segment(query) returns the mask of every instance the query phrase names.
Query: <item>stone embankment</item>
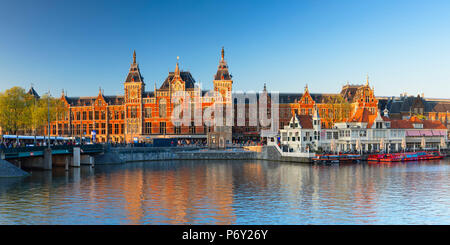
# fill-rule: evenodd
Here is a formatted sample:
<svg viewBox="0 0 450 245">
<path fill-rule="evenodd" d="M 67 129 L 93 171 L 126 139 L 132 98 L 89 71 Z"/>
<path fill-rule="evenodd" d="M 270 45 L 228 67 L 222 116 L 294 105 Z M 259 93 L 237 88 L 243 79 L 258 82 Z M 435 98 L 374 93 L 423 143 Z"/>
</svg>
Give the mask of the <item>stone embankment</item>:
<svg viewBox="0 0 450 245">
<path fill-rule="evenodd" d="M 9 177 L 21 177 L 29 175 L 30 174 L 26 172 L 7 161 L 2 159 L 0 159 L 0 178 Z"/>
<path fill-rule="evenodd" d="M 235 148 L 224 150 L 213 150 L 205 148 L 192 147 L 114 147 L 105 150 L 105 153 L 94 156 L 96 165 L 103 164 L 120 164 L 128 162 L 145 161 L 179 160 L 267 160 L 274 161 L 297 162 L 311 162 L 308 158 L 281 156 L 277 149 L 271 146 L 257 147 Z"/>
</svg>

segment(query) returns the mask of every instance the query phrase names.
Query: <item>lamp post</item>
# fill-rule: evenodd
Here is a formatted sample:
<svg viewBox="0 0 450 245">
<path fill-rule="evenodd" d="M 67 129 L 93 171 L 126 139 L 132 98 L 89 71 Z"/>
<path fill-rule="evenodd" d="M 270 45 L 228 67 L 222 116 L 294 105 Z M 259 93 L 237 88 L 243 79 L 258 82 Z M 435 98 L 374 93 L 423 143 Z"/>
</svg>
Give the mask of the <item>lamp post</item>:
<svg viewBox="0 0 450 245">
<path fill-rule="evenodd" d="M 47 148 L 50 148 L 50 91 L 48 91 L 47 104 L 47 108 L 48 114 L 47 112 L 48 128 L 48 133 L 47 144 Z"/>
</svg>

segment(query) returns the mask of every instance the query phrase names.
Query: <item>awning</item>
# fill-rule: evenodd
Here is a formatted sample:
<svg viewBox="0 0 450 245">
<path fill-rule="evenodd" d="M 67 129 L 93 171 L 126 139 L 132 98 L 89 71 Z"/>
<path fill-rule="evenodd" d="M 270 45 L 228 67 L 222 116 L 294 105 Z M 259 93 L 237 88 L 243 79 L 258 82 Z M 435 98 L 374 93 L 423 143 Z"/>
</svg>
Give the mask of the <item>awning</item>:
<svg viewBox="0 0 450 245">
<path fill-rule="evenodd" d="M 407 130 L 406 132 L 406 136 L 411 137 L 417 137 L 421 136 L 420 132 L 417 130 Z"/>
<path fill-rule="evenodd" d="M 436 136 L 443 136 L 447 135 L 447 132 L 444 130 L 432 130 L 433 135 Z"/>
<path fill-rule="evenodd" d="M 422 130 L 421 132 L 421 136 L 432 137 L 433 135 L 432 131 L 430 130 Z"/>
</svg>

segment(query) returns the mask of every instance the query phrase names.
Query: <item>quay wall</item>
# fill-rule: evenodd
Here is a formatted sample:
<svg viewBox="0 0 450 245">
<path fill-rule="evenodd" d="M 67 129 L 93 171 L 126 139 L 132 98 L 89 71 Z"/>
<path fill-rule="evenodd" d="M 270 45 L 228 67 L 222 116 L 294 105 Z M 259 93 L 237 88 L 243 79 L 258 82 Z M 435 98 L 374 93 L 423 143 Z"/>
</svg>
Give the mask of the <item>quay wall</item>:
<svg viewBox="0 0 450 245">
<path fill-rule="evenodd" d="M 95 161 L 96 165 L 107 164 L 122 164 L 127 162 L 148 161 L 177 160 L 263 160 L 289 162 L 295 162 L 306 163 L 311 161 L 307 158 L 281 156 L 277 149 L 272 146 L 263 146 L 256 149 L 246 150 L 241 148 L 226 150 L 213 150 L 205 148 L 191 147 L 119 147 L 109 148 L 102 154 L 95 155 Z"/>
<path fill-rule="evenodd" d="M 2 159 L 0 159 L 0 178 L 7 177 L 21 177 L 29 175 L 29 173 L 22 170 L 22 169 L 7 161 Z"/>
</svg>

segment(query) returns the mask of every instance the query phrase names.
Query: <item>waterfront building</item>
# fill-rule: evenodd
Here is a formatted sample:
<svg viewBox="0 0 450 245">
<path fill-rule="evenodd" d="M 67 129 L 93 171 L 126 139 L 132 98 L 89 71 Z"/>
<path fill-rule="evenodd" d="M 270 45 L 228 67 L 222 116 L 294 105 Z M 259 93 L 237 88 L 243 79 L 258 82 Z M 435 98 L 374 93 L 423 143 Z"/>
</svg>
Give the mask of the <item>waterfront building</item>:
<svg viewBox="0 0 450 245">
<path fill-rule="evenodd" d="M 233 81 L 222 49 L 221 56 L 217 70 L 213 80 L 213 93 L 201 89 L 190 72 L 181 70 L 177 60 L 173 73 L 171 71 L 158 89 L 155 83 L 154 90 L 148 91 L 134 52 L 133 59 L 124 83 L 124 95 L 106 96 L 100 88 L 97 97 L 68 97 L 63 90 L 61 98 L 68 110 L 59 114 L 56 121 L 51 122 L 50 135 L 55 136 L 71 136 L 79 138 L 94 138 L 98 142 L 137 142 L 148 141 L 156 137 L 173 137 L 189 139 L 207 139 L 214 147 L 223 146 L 234 140 L 260 140 L 262 130 L 267 128 L 251 122 L 260 122 L 258 102 L 262 95 L 272 96 L 264 84 L 263 92 L 255 95 L 255 100 L 247 98 L 243 101 L 238 101 L 232 94 Z M 303 150 L 307 145 L 311 149 L 323 148 L 330 149 L 332 139 L 336 140 L 335 144 L 343 149 L 355 149 L 357 135 L 364 150 L 379 149 L 379 134 L 392 123 L 379 120 L 388 117 L 384 116 L 384 108 L 391 112 L 388 120 L 408 120 L 414 116 L 432 121 L 438 120 L 448 128 L 450 101 L 431 101 L 419 96 L 413 100 L 409 97 L 395 98 L 376 97 L 374 88 L 369 85 L 368 76 L 364 84 L 358 85 L 345 84 L 340 92 L 335 94 L 311 93 L 306 84 L 303 93 L 280 93 L 278 99 L 279 115 L 278 128 L 284 130 L 285 126 L 290 127 L 294 114 L 306 135 L 301 137 L 314 137 L 315 130 L 309 126 L 313 121 L 313 114 L 317 114 L 320 129 L 316 136 L 321 138 L 320 143 L 301 141 Z M 207 125 L 202 116 L 205 110 L 219 100 L 219 95 L 224 99 L 220 102 L 224 105 L 232 104 L 233 127 L 225 126 L 227 120 L 224 116 L 223 126 Z M 176 106 L 182 103 L 182 100 L 176 100 L 176 94 L 181 91 L 188 94 L 192 100 L 189 109 L 193 118 L 187 125 L 173 122 L 171 116 Z M 386 139 L 389 144 L 398 145 L 398 134 L 392 132 L 392 139 Z M 267 116 L 271 119 L 271 100 L 267 107 Z M 244 125 L 239 125 L 237 120 L 243 116 Z M 200 124 L 194 122 L 197 116 L 201 117 Z M 38 96 L 33 87 L 29 93 Z M 310 135 L 306 136 L 307 130 L 312 130 Z M 244 110 L 237 110 L 242 105 Z M 432 124 L 425 123 L 425 128 Z M 405 115 L 409 105 L 409 113 Z M 250 108 L 257 108 L 253 112 Z M 200 107 L 196 112 L 195 107 Z"/>
<path fill-rule="evenodd" d="M 396 119 L 390 118 L 388 110 L 383 111 L 385 116 L 381 116 L 381 111 L 374 114 L 366 108 L 359 108 L 349 119 L 344 122 L 335 123 L 334 128 L 321 128 L 320 119 L 316 111 L 313 116 L 305 115 L 294 115 L 289 124 L 280 130 L 279 143 L 276 136 L 270 137 L 268 139 L 269 144 L 276 144 L 280 143 L 280 148 L 284 151 L 305 152 L 319 149 L 330 152 L 377 152 L 381 151 L 388 152 L 395 152 L 403 150 L 433 149 L 446 148 L 448 129 L 438 120 L 432 120 L 420 119 L 414 116 L 408 119 Z"/>
<path fill-rule="evenodd" d="M 450 99 L 441 99 L 425 98 L 423 93 L 416 96 L 412 96 L 405 93 L 401 93 L 399 97 L 379 97 L 379 109 L 383 112 L 386 108 L 389 112 L 389 116 L 394 119 L 408 119 L 414 116 L 420 119 L 425 119 L 434 121 L 438 120 L 448 129 L 450 129 Z"/>
<path fill-rule="evenodd" d="M 231 102 L 232 78 L 228 70 L 228 66 L 224 58 L 224 50 L 222 49 L 221 59 L 213 82 L 215 94 L 207 95 L 207 91 L 201 90 L 190 72 L 180 70 L 178 60 L 174 72 L 169 72 L 167 77 L 159 88 L 155 87 L 153 91 L 147 91 L 145 82 L 136 59 L 136 52 L 133 53 L 133 60 L 124 83 L 124 95 L 105 96 L 101 89 L 96 97 L 67 97 L 63 91 L 61 97 L 67 109 L 64 113 L 58 115 L 58 120 L 51 123 L 51 135 L 58 135 L 93 138 L 98 142 L 140 142 L 149 140 L 155 137 L 173 137 L 193 139 L 206 138 L 206 134 L 213 129 L 201 123 L 200 125 L 194 123 L 194 106 L 200 106 L 200 111 L 213 104 L 219 93 L 224 97 L 224 101 Z M 183 98 L 177 100 L 173 99 L 180 91 L 189 95 L 191 99 L 190 109 L 193 115 L 190 124 L 174 124 L 171 118 L 172 113 L 175 107 L 183 102 Z"/>
<path fill-rule="evenodd" d="M 302 93 L 278 93 L 279 121 L 278 128 L 282 129 L 290 124 L 291 118 L 295 115 L 301 115 L 312 116 L 314 112 L 314 108 L 317 108 L 317 113 L 321 120 L 321 128 L 333 128 L 334 124 L 338 122 L 344 122 L 351 117 L 358 108 L 366 108 L 372 115 L 376 114 L 378 106 L 378 101 L 375 95 L 374 88 L 369 86 L 369 78 L 367 78 L 366 83 L 361 85 L 345 84 L 339 93 L 310 93 L 307 85 Z M 259 104 L 253 105 L 251 103 L 256 103 L 260 96 L 257 93 L 257 100 L 245 100 L 245 126 L 237 127 L 233 127 L 233 138 L 248 140 L 259 140 L 262 127 L 250 125 L 251 117 L 250 108 L 253 106 L 259 110 Z M 271 105 L 269 102 L 268 107 L 268 114 L 270 117 Z M 261 95 L 267 90 L 265 84 Z M 272 93 L 269 92 L 267 96 L 272 97 Z M 234 100 L 235 108 L 237 103 Z"/>
<path fill-rule="evenodd" d="M 294 115 L 288 125 L 284 126 L 284 128 L 280 130 L 280 142 L 283 147 L 283 151 L 292 152 L 308 152 L 313 150 L 317 150 L 320 146 L 321 138 L 320 134 L 321 132 L 321 121 L 316 108 L 315 108 L 313 116 L 307 115 Z M 273 142 L 273 139 L 270 141 Z"/>
</svg>

